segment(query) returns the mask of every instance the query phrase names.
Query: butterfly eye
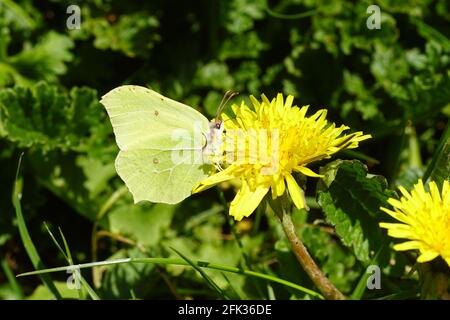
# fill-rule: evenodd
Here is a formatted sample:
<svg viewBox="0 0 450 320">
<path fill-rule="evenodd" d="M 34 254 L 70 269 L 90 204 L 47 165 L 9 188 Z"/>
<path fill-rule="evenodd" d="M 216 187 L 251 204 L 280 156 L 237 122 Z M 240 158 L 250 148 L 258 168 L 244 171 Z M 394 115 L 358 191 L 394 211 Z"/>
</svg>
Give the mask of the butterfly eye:
<svg viewBox="0 0 450 320">
<path fill-rule="evenodd" d="M 215 125 L 216 129 L 220 130 L 219 129 L 221 128 L 222 122 L 223 121 L 217 121 Z"/>
</svg>

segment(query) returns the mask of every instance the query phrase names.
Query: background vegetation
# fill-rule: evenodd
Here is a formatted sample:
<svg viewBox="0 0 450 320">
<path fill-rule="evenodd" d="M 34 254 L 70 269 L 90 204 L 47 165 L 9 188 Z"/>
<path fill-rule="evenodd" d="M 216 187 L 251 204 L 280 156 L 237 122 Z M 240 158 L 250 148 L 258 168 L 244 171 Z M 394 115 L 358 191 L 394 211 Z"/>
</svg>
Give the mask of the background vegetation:
<svg viewBox="0 0 450 320">
<path fill-rule="evenodd" d="M 102 94 L 121 84 L 144 85 L 192 106 L 212 118 L 224 91 L 231 89 L 241 92 L 241 98 L 249 94 L 273 96 L 279 92 L 295 95 L 297 105 L 311 104 L 311 112 L 326 106 L 331 120 L 374 135 L 356 152 L 342 152 L 337 159 L 360 159 L 329 164 L 326 180 L 309 179 L 307 192 L 311 213 L 296 211 L 293 216 L 299 234 L 321 268 L 341 291 L 356 298 L 417 298 L 424 280 L 416 270 L 414 253 L 398 254 L 389 249 L 392 243 L 376 223 L 390 219 L 378 209 L 400 184 L 408 188 L 426 173 L 439 181 L 449 177 L 449 142 L 443 136 L 450 113 L 450 5 L 447 0 L 379 1 L 276 0 L 126 1 L 91 0 L 87 1 L 62 1 L 0 0 L 0 259 L 0 299 L 51 298 L 51 294 L 38 277 L 15 278 L 14 274 L 34 270 L 39 260 L 32 263 L 19 234 L 18 194 L 15 209 L 11 200 L 19 155 L 24 152 L 21 168 L 21 208 L 28 230 L 43 263 L 48 267 L 67 265 L 70 258 L 76 263 L 125 257 L 179 257 L 170 246 L 189 258 L 243 267 L 287 280 L 315 290 L 295 259 L 272 212 L 261 208 L 247 220 L 235 224 L 227 217 L 226 202 L 233 198 L 233 186 L 225 185 L 191 197 L 179 205 L 135 204 L 114 170 L 114 159 L 118 151 L 105 110 L 98 102 Z M 307 299 L 313 296 L 276 283 L 240 275 L 208 270 L 207 275 L 221 290 L 214 290 L 202 276 L 189 266 L 142 264 L 125 264 L 83 271 L 83 275 L 97 294 L 91 294 L 86 284 L 81 294 L 66 287 L 67 273 L 53 273 L 47 283 L 54 284 L 63 297 L 138 298 L 248 298 Z M 382 289 L 365 291 L 365 269 L 370 264 L 380 265 L 382 272 Z M 367 6 L 378 3 L 382 13 L 381 30 L 369 30 L 366 26 Z M 80 31 L 66 29 L 67 6 L 78 3 L 82 11 Z M 57 227 L 62 230 L 72 255 L 67 259 L 55 245 L 48 231 L 64 246 Z M 328 163 L 317 163 L 316 170 Z"/>
</svg>

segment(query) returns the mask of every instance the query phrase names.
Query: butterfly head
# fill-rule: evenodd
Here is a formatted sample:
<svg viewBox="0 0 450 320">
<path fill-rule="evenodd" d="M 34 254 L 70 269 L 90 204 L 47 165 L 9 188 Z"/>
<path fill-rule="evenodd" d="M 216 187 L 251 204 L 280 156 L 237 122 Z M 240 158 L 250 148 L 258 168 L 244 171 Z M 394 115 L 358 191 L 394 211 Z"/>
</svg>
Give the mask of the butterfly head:
<svg viewBox="0 0 450 320">
<path fill-rule="evenodd" d="M 210 122 L 209 124 L 209 128 L 212 136 L 220 134 L 224 131 L 224 124 L 223 120 L 219 119 L 220 120 L 215 120 Z"/>
<path fill-rule="evenodd" d="M 207 146 L 214 153 L 218 152 L 222 143 L 222 139 L 223 139 L 222 135 L 224 131 L 224 122 L 221 116 L 223 110 L 226 105 L 231 98 L 238 94 L 237 92 L 227 91 L 224 95 L 220 104 L 217 110 L 217 113 L 215 119 L 209 123 L 209 130 L 208 134 L 205 134 L 205 144 L 203 147 L 204 150 Z"/>
<path fill-rule="evenodd" d="M 223 120 L 219 119 L 221 120 L 216 120 L 214 123 L 214 125 L 215 129 L 220 130 L 223 126 Z"/>
</svg>

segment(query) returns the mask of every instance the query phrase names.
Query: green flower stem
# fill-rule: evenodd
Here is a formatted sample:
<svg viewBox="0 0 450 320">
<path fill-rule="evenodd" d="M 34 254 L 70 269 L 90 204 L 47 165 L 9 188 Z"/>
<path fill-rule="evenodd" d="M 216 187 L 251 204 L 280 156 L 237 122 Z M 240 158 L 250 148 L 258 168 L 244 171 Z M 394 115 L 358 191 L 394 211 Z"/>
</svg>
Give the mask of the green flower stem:
<svg viewBox="0 0 450 320">
<path fill-rule="evenodd" d="M 310 255 L 302 242 L 296 234 L 294 225 L 290 216 L 284 209 L 280 219 L 286 236 L 298 261 L 310 278 L 325 297 L 325 298 L 333 300 L 345 300 L 345 296 L 332 284 L 319 268 Z"/>
</svg>

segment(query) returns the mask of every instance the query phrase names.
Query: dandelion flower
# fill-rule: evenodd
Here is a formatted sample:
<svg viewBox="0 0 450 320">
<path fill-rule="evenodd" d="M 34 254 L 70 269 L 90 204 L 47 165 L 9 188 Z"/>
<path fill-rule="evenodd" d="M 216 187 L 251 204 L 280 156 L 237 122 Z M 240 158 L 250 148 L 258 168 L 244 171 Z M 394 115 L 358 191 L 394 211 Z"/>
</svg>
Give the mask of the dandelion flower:
<svg viewBox="0 0 450 320">
<path fill-rule="evenodd" d="M 425 189 L 421 179 L 415 186 L 411 193 L 401 187 L 399 189 L 403 196 L 398 200 L 392 198 L 387 201 L 395 210 L 380 208 L 385 212 L 402 223 L 380 223 L 380 226 L 387 229 L 390 236 L 410 240 L 396 245 L 393 248 L 398 251 L 411 250 L 419 249 L 420 255 L 417 260 L 419 262 L 425 262 L 433 260 L 440 255 L 447 263 L 450 267 L 450 185 L 449 181 L 444 181 L 441 194 L 435 182 L 429 182 L 429 193 Z"/>
<path fill-rule="evenodd" d="M 306 208 L 304 193 L 296 181 L 295 172 L 312 177 L 321 177 L 306 166 L 312 162 L 327 158 L 339 151 L 346 148 L 356 148 L 359 142 L 368 139 L 371 135 L 365 135 L 361 132 L 357 132 L 347 135 L 341 135 L 349 127 L 345 126 L 338 127 L 326 121 L 327 109 L 318 110 L 314 115 L 306 117 L 308 106 L 301 107 L 293 106 L 293 96 L 288 96 L 284 102 L 283 94 L 279 94 L 270 102 L 264 94 L 261 102 L 251 96 L 253 109 L 249 108 L 244 101 L 239 105 L 232 105 L 233 117 L 222 114 L 224 126 L 222 153 L 212 159 L 219 171 L 200 182 L 192 192 L 199 192 L 225 181 L 238 178 L 241 183 L 240 189 L 230 206 L 230 215 L 239 221 L 244 217 L 248 217 L 257 207 L 270 189 L 273 200 L 281 196 L 288 190 L 289 194 L 297 208 Z"/>
</svg>

